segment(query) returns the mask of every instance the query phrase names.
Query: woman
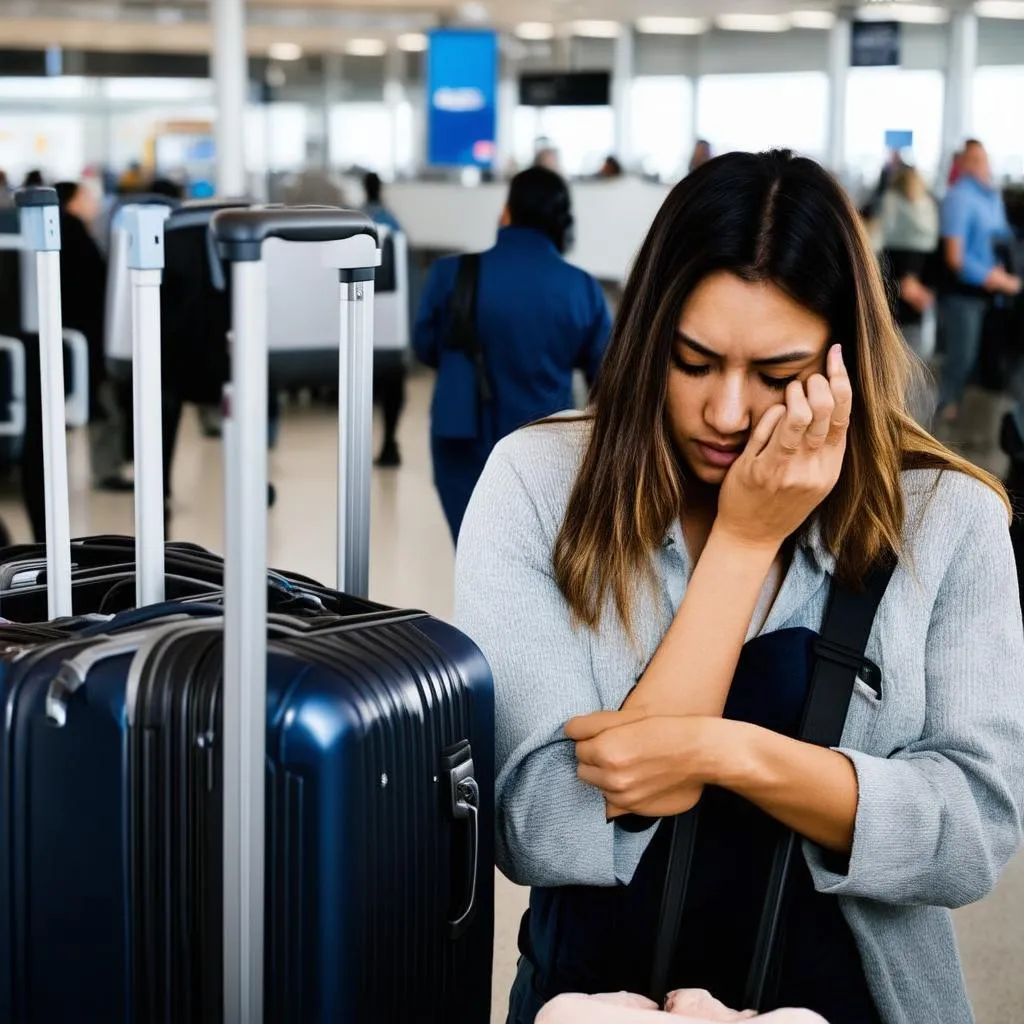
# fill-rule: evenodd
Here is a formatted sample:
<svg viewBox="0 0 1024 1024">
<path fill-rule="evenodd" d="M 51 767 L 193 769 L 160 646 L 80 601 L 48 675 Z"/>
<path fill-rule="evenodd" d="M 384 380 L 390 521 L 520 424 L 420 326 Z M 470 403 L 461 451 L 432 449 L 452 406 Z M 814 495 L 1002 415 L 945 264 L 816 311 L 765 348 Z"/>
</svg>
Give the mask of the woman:
<svg viewBox="0 0 1024 1024">
<path fill-rule="evenodd" d="M 882 201 L 881 228 L 883 247 L 891 273 L 897 285 L 896 319 L 911 349 L 919 356 L 926 357 L 930 354 L 923 350 L 922 327 L 924 313 L 933 306 L 935 299 L 933 287 L 937 271 L 936 262 L 939 237 L 939 215 L 937 205 L 920 174 L 913 167 L 903 166 L 896 171 L 891 187 L 884 193 Z"/>
<path fill-rule="evenodd" d="M 417 358 L 438 371 L 431 416 L 433 475 L 453 540 L 457 541 L 465 509 L 494 443 L 525 424 L 572 406 L 573 370 L 582 368 L 593 385 L 608 340 L 610 319 L 601 287 L 592 276 L 563 259 L 571 243 L 573 220 L 569 188 L 560 176 L 541 166 L 518 173 L 511 183 L 496 245 L 481 255 L 441 259 L 432 266 L 412 336 Z"/>
<path fill-rule="evenodd" d="M 489 658 L 496 684 L 498 860 L 506 875 L 533 888 L 509 1020 L 530 1024 L 543 1003 L 561 992 L 646 991 L 666 871 L 668 818 L 701 804 L 693 870 L 668 987 L 703 987 L 733 1007 L 750 962 L 777 822 L 803 836 L 781 922 L 785 939 L 768 1004 L 806 1006 L 834 1024 L 928 1024 L 970 1020 L 948 909 L 982 898 L 1020 844 L 1024 781 L 1024 644 L 1004 494 L 996 480 L 948 451 L 915 424 L 903 406 L 911 360 L 890 315 L 877 262 L 848 198 L 818 164 L 783 153 L 731 154 L 712 161 L 677 186 L 655 220 L 630 276 L 590 415 L 524 429 L 497 446 L 468 509 L 457 557 L 456 620 Z M 878 610 L 837 750 L 795 740 L 812 667 L 830 655 L 814 643 L 834 584 L 853 593 L 893 552 L 899 558 Z"/>
</svg>

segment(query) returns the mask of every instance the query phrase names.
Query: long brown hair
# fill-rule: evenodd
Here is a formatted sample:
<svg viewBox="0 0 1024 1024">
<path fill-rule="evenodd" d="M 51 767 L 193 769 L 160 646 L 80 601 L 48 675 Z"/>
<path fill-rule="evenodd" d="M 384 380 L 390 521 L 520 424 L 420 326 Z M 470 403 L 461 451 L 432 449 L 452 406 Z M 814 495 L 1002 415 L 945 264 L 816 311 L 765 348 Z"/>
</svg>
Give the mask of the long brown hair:
<svg viewBox="0 0 1024 1024">
<path fill-rule="evenodd" d="M 904 513 L 900 471 L 913 468 L 951 469 L 973 476 L 1007 499 L 1000 482 L 945 447 L 914 422 L 904 400 L 916 365 L 892 318 L 879 266 L 855 209 L 833 178 L 813 161 L 780 151 L 763 154 L 732 153 L 707 163 L 674 188 L 655 219 L 629 276 L 595 395 L 590 438 L 552 555 L 555 577 L 577 621 L 595 629 L 609 595 L 629 635 L 638 585 L 653 583 L 652 554 L 682 510 L 683 483 L 665 412 L 671 352 L 680 313 L 699 281 L 722 269 L 749 281 L 769 281 L 830 324 L 832 341 L 841 343 L 855 398 L 844 466 L 837 485 L 818 510 L 823 539 L 837 559 L 837 576 L 856 586 L 880 556 L 900 550 Z"/>
</svg>

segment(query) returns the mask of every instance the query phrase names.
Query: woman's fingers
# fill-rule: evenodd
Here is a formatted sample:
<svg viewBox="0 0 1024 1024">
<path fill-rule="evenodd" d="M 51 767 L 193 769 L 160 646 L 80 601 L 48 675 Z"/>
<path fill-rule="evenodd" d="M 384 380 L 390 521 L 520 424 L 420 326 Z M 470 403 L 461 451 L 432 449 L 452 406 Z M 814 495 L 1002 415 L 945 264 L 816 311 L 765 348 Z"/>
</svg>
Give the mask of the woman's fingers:
<svg viewBox="0 0 1024 1024">
<path fill-rule="evenodd" d="M 829 382 L 821 374 L 815 374 L 806 382 L 806 397 L 812 413 L 812 421 L 806 432 L 805 439 L 807 446 L 814 451 L 823 446 L 831 428 L 835 402 Z"/>
<path fill-rule="evenodd" d="M 786 414 L 786 405 L 778 404 L 767 409 L 753 431 L 743 454 L 753 458 L 760 454 L 771 440 L 778 425 Z"/>
<path fill-rule="evenodd" d="M 647 713 L 641 709 L 619 711 L 601 711 L 571 719 L 565 726 L 565 734 L 568 739 L 578 742 L 590 740 L 608 730 L 633 723 L 645 717 Z"/>
<path fill-rule="evenodd" d="M 837 445 L 844 442 L 851 417 L 853 398 L 852 388 L 842 355 L 841 345 L 834 345 L 828 354 L 827 367 L 829 385 L 834 401 L 834 408 L 831 415 L 831 423 L 826 439 L 828 444 Z"/>
<path fill-rule="evenodd" d="M 786 388 L 786 414 L 773 435 L 777 449 L 786 456 L 792 456 L 798 453 L 803 447 L 805 435 L 813 420 L 813 413 L 801 381 L 795 380 Z"/>
</svg>

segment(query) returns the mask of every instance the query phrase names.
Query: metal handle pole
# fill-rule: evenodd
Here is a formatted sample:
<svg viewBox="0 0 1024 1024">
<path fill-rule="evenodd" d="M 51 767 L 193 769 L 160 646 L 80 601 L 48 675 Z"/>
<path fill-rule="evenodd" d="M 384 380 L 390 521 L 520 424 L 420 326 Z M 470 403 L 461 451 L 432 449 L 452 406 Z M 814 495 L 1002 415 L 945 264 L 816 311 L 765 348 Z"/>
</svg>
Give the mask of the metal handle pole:
<svg viewBox="0 0 1024 1024">
<path fill-rule="evenodd" d="M 51 619 L 72 614 L 69 497 L 67 464 L 60 266 L 61 240 L 57 191 L 46 188 L 28 188 L 17 191 L 15 198 L 19 210 L 23 250 L 36 253 L 36 271 L 44 475 L 48 614 Z"/>
<path fill-rule="evenodd" d="M 37 253 L 38 310 L 43 422 L 43 459 L 45 470 L 45 501 L 48 613 L 50 619 L 72 615 L 69 498 L 64 393 L 63 345 L 59 251 L 42 251 Z"/>
<path fill-rule="evenodd" d="M 135 479 L 136 597 L 138 607 L 161 602 L 164 598 L 164 521 L 160 287 L 164 262 L 163 237 L 165 211 L 156 208 L 138 206 L 125 210 L 125 225 L 128 237 L 128 265 L 131 279 L 133 368 Z"/>
<path fill-rule="evenodd" d="M 337 544 L 339 589 L 354 596 L 367 597 L 369 589 L 370 491 L 372 467 L 372 380 L 374 285 L 372 270 L 341 270 L 341 344 L 339 356 L 338 531 Z"/>
<path fill-rule="evenodd" d="M 225 1024 L 261 1024 L 263 1014 L 262 981 L 264 930 L 264 817 L 266 713 L 267 415 L 268 378 L 267 359 L 266 270 L 263 262 L 239 262 L 234 265 L 232 388 L 229 458 L 235 463 L 224 479 L 237 490 L 227 505 L 239 512 L 233 521 L 226 521 L 224 719 L 224 991 Z"/>
<path fill-rule="evenodd" d="M 139 607 L 164 601 L 164 520 L 160 308 L 159 292 L 162 274 L 160 270 L 132 270 L 134 435 L 135 472 L 136 602 Z"/>
</svg>

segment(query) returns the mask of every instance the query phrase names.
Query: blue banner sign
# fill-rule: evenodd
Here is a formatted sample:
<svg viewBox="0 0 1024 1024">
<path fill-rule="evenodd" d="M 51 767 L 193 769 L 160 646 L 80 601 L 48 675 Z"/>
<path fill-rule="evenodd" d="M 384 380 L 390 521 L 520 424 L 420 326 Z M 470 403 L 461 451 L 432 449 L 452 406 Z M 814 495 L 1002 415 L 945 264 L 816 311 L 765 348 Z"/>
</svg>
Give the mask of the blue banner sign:
<svg viewBox="0 0 1024 1024">
<path fill-rule="evenodd" d="M 428 97 L 428 160 L 432 165 L 490 167 L 495 158 L 498 43 L 496 32 L 486 31 L 441 29 L 430 32 L 427 75 Z"/>
</svg>

